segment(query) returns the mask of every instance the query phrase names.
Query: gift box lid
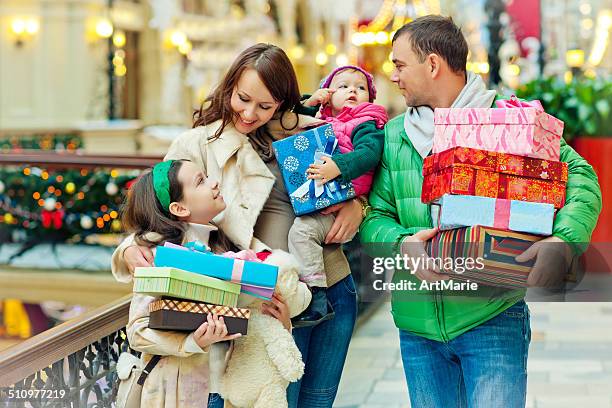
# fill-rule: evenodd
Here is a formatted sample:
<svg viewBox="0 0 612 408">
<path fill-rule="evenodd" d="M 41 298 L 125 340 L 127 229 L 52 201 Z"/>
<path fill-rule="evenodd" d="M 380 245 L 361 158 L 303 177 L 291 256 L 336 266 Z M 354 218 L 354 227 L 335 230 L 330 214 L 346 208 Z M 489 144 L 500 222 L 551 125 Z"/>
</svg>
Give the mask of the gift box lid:
<svg viewBox="0 0 612 408">
<path fill-rule="evenodd" d="M 247 261 L 225 257 L 221 255 L 190 250 L 183 247 L 179 248 L 163 246 L 157 247 L 154 261 L 155 265 L 162 267 L 168 267 L 186 271 L 191 273 L 234 282 L 240 284 L 252 285 L 267 288 L 275 288 L 278 275 L 278 267 L 261 262 Z"/>
<path fill-rule="evenodd" d="M 168 267 L 136 267 L 134 274 L 134 278 L 167 278 L 174 279 L 198 285 L 220 290 L 238 295 L 240 292 L 240 285 L 238 284 L 211 277 L 174 268 Z"/>
<path fill-rule="evenodd" d="M 181 299 L 168 298 L 164 297 L 149 304 L 149 312 L 153 312 L 161 310 L 169 310 L 189 313 L 208 314 L 213 314 L 221 316 L 226 316 L 249 319 L 251 313 L 250 309 L 246 308 L 233 307 L 220 305 L 216 305 L 200 302 L 194 302 Z"/>
<path fill-rule="evenodd" d="M 497 124 L 524 125 L 531 124 L 538 125 L 557 136 L 562 137 L 564 125 L 564 122 L 545 112 L 539 109 L 531 107 L 527 107 L 519 108 L 436 108 L 434 112 L 434 125 L 480 125 Z"/>
<path fill-rule="evenodd" d="M 514 231 L 543 235 L 551 235 L 554 216 L 554 204 L 541 203 L 485 197 L 481 196 L 444 194 L 439 201 L 440 208 L 438 224 L 441 230 L 445 230 L 463 227 L 480 225 Z"/>
<path fill-rule="evenodd" d="M 553 180 L 567 182 L 568 172 L 567 163 L 540 159 L 505 153 L 494 152 L 471 148 L 463 147 L 455 147 L 445 151 L 431 155 L 425 158 L 423 164 L 423 174 L 424 176 L 441 171 L 452 166 L 466 166 L 472 168 L 495 172 L 542 179 L 545 180 Z"/>
</svg>

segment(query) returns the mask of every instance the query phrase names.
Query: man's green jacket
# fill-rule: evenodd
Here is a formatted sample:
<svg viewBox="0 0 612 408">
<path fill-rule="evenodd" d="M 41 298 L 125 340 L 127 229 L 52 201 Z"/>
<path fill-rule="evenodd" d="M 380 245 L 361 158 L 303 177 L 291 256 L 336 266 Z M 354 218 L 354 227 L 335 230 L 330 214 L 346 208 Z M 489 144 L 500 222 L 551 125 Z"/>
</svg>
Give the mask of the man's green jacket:
<svg viewBox="0 0 612 408">
<path fill-rule="evenodd" d="M 423 159 L 414 148 L 403 127 L 404 115 L 400 115 L 388 122 L 385 128 L 385 142 L 382 160 L 377 171 L 369 198 L 372 210 L 361 225 L 360 236 L 366 251 L 377 257 L 394 257 L 399 251 L 399 245 L 404 238 L 424 229 L 432 228 L 432 219 L 429 206 L 421 202 L 422 173 Z M 441 290 L 411 291 L 392 291 L 392 314 L 397 327 L 427 338 L 440 341 L 448 341 L 494 317 L 524 297 L 524 290 L 505 291 L 485 288 L 479 295 L 469 299 L 451 295 L 448 291 Z M 571 245 L 577 255 L 586 249 L 601 209 L 601 194 L 596 174 L 591 166 L 562 139 L 560 160 L 568 163 L 568 179 L 565 206 L 557 212 L 553 227 L 553 234 Z M 394 282 L 405 280 L 419 281 L 406 270 L 398 270 L 394 275 Z"/>
</svg>

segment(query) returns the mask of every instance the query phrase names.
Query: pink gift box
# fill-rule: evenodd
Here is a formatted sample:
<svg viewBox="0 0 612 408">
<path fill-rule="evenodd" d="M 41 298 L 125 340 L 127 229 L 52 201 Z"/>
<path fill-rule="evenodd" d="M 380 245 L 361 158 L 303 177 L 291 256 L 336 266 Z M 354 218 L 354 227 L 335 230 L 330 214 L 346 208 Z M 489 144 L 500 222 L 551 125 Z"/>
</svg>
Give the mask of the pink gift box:
<svg viewBox="0 0 612 408">
<path fill-rule="evenodd" d="M 547 160 L 560 161 L 560 141 L 563 132 L 564 122 L 548 114 L 536 107 L 517 107 L 506 108 L 435 108 L 434 119 L 435 127 L 433 143 L 433 153 L 439 153 L 454 147 L 467 147 L 490 151 L 513 154 Z M 502 103 L 510 101 L 498 101 L 498 106 L 509 106 Z"/>
</svg>

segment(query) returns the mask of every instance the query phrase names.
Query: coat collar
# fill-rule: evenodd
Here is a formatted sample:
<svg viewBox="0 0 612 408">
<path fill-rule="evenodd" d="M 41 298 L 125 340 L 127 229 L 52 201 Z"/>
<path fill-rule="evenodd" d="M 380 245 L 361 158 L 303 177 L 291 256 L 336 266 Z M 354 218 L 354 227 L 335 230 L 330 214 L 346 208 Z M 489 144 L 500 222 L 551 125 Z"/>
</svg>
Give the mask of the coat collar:
<svg viewBox="0 0 612 408">
<path fill-rule="evenodd" d="M 248 143 L 247 136 L 239 132 L 234 127 L 232 123 L 227 124 L 219 138 L 213 141 L 208 141 L 208 148 L 211 150 L 219 168 L 223 168 L 229 159 L 241 148 L 243 144 Z M 207 127 L 207 138 L 212 137 L 221 124 L 220 120 Z"/>
<path fill-rule="evenodd" d="M 211 224 L 203 224 L 189 223 L 184 239 L 184 243 L 186 242 L 198 240 L 202 242 L 207 246 L 209 246 L 210 233 L 217 230 L 217 227 Z"/>
<path fill-rule="evenodd" d="M 368 120 L 374 120 L 378 128 L 382 129 L 388 121 L 388 116 L 384 106 L 366 102 L 353 107 L 345 107 L 334 117 L 332 114 L 332 110 L 329 104 L 325 105 L 321 110 L 321 119 L 325 120 L 329 122 L 336 120 L 345 123 L 357 119 L 365 121 Z"/>
</svg>

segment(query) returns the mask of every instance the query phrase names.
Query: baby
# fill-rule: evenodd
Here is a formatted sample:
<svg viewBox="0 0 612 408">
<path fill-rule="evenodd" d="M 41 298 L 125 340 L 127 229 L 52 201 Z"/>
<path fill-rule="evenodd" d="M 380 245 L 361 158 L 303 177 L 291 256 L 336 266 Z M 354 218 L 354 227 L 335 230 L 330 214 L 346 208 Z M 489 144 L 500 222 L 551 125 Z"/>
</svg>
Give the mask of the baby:
<svg viewBox="0 0 612 408">
<path fill-rule="evenodd" d="M 385 109 L 381 106 L 372 103 L 377 95 L 371 74 L 357 66 L 343 66 L 335 69 L 322 81 L 321 86 L 304 104 L 308 106 L 321 106 L 317 116 L 331 124 L 338 142 L 340 153 L 324 157 L 321 164 L 312 164 L 308 170 L 308 178 L 313 179 L 322 184 L 335 180 L 346 183 L 353 182 L 356 197 L 365 196 L 369 193 L 372 182 L 374 170 L 379 162 L 383 151 L 384 135 L 383 128 L 388 119 Z M 308 309 L 294 319 L 294 327 L 314 325 L 331 318 L 333 313 L 327 299 L 327 282 L 323 259 L 323 242 L 335 219 L 333 214 L 324 215 L 320 213 L 316 213 L 296 218 L 289 232 L 289 250 L 302 263 L 303 267 L 300 277 L 311 289 L 313 295 L 311 304 Z"/>
</svg>

